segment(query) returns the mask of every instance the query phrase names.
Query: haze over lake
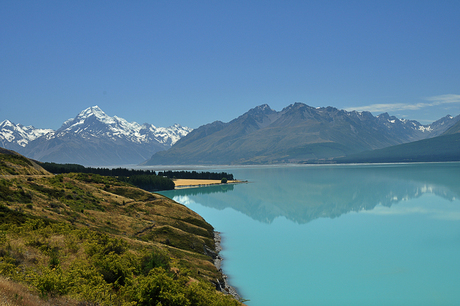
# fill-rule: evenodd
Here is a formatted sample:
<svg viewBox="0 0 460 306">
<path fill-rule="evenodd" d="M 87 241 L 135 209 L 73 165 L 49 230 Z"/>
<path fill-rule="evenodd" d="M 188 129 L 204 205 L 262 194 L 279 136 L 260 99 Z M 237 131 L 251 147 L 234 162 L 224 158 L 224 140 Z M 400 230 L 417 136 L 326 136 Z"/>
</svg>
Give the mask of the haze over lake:
<svg viewBox="0 0 460 306">
<path fill-rule="evenodd" d="M 268 305 L 457 305 L 460 301 L 460 261 L 460 163 L 429 163 L 424 164 L 289 166 L 246 167 L 225 169 L 239 179 L 249 180 L 247 184 L 231 185 L 167 191 L 161 193 L 187 206 L 201 215 L 223 235 L 223 270 L 249 306 Z"/>
</svg>

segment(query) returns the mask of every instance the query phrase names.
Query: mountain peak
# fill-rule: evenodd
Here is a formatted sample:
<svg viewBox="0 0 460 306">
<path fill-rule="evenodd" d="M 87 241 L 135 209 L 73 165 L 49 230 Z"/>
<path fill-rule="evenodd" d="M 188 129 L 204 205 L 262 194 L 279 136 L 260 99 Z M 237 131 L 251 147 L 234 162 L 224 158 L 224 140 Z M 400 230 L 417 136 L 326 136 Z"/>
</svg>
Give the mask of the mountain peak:
<svg viewBox="0 0 460 306">
<path fill-rule="evenodd" d="M 103 118 L 108 117 L 101 109 L 99 106 L 96 105 L 88 108 L 87 108 L 81 112 L 77 115 L 77 118 L 87 118 L 94 115 L 95 117 L 99 118 Z"/>
<path fill-rule="evenodd" d="M 7 147 L 11 142 L 12 144 L 11 149 L 17 150 L 18 148 L 13 146 L 18 145 L 24 148 L 30 141 L 49 133 L 54 131 L 50 129 L 38 129 L 31 126 L 24 126 L 21 124 L 15 124 L 9 120 L 5 120 L 0 123 L 0 146 Z"/>
<path fill-rule="evenodd" d="M 9 120 L 5 120 L 0 123 L 0 128 L 8 127 L 12 127 L 17 126 Z"/>
<path fill-rule="evenodd" d="M 88 108 L 79 113 L 75 118 L 67 120 L 58 131 L 58 138 L 67 134 L 78 135 L 84 138 L 101 137 L 115 141 L 122 139 L 132 143 L 143 144 L 154 142 L 165 148 L 167 148 L 176 142 L 182 137 L 189 133 L 192 129 L 187 127 L 183 127 L 177 124 L 169 128 L 157 127 L 151 124 L 146 123 L 142 125 L 135 122 L 129 122 L 122 118 L 115 116 L 111 117 L 106 114 L 96 105 Z"/>
<path fill-rule="evenodd" d="M 11 121 L 7 119 L 3 121 L 0 123 L 0 125 L 8 124 L 11 124 Z"/>
<path fill-rule="evenodd" d="M 68 130 L 82 125 L 87 124 L 89 118 L 95 119 L 95 122 L 100 122 L 108 125 L 116 123 L 116 117 L 111 117 L 106 114 L 96 105 L 91 107 L 87 108 L 79 113 L 75 118 L 71 118 L 64 122 L 60 129 L 58 131 L 60 132 L 64 130 Z"/>
<path fill-rule="evenodd" d="M 305 104 L 300 102 L 296 102 L 293 104 L 291 104 L 284 108 L 283 108 L 281 112 L 294 111 L 305 108 L 314 108 Z"/>
<path fill-rule="evenodd" d="M 85 109 L 73 118 L 69 119 L 56 131 L 49 129 L 37 129 L 31 126 L 23 126 L 19 124 L 15 124 L 8 120 L 0 121 L 0 146 L 15 150 L 27 156 L 38 160 L 68 163 L 79 163 L 89 165 L 108 165 L 131 164 L 142 162 L 158 151 L 167 149 L 191 131 L 193 129 L 176 124 L 168 128 L 158 127 L 148 123 L 141 125 L 135 122 L 130 122 L 120 117 L 106 115 L 99 106 L 95 105 Z"/>
<path fill-rule="evenodd" d="M 260 105 L 254 108 L 255 109 L 264 111 L 265 110 L 272 110 L 268 104 L 264 104 Z"/>
<path fill-rule="evenodd" d="M 390 114 L 389 116 L 388 112 L 384 112 L 377 116 L 377 118 L 387 119 L 390 118 Z"/>
<path fill-rule="evenodd" d="M 251 109 L 246 113 L 248 113 L 252 114 L 253 113 L 271 113 L 275 111 L 273 110 L 272 110 L 268 104 L 264 104 L 257 106 Z"/>
</svg>

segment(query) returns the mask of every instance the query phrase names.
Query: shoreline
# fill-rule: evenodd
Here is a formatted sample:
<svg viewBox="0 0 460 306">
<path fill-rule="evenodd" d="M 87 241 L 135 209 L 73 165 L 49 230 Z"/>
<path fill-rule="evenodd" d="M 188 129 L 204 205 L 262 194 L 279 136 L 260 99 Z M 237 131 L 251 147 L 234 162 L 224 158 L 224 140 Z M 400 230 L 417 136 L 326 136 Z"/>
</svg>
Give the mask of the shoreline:
<svg viewBox="0 0 460 306">
<path fill-rule="evenodd" d="M 214 265 L 222 275 L 222 279 L 217 281 L 216 286 L 218 290 L 225 294 L 232 295 L 237 301 L 242 301 L 242 297 L 238 293 L 235 288 L 231 286 L 228 282 L 228 276 L 223 273 L 221 266 L 223 259 L 220 255 L 220 253 L 222 250 L 221 243 L 221 239 L 220 232 L 214 231 L 215 251 L 215 256 L 213 256 Z"/>
<path fill-rule="evenodd" d="M 196 179 L 195 179 L 175 179 L 177 180 L 173 180 L 175 184 L 175 190 L 191 188 L 204 187 L 212 186 L 227 185 L 238 184 L 243 183 L 247 183 L 247 181 L 232 180 L 227 182 L 228 183 L 223 183 L 219 180 Z"/>
<path fill-rule="evenodd" d="M 220 252 L 222 251 L 221 240 L 221 233 L 217 231 L 213 231 L 214 240 L 215 246 L 213 250 L 206 246 L 204 246 L 204 253 L 212 258 L 214 265 L 218 271 L 221 275 L 221 278 L 212 282 L 215 284 L 217 290 L 227 295 L 231 295 L 235 300 L 240 301 L 242 305 L 246 305 L 242 303 L 243 299 L 234 287 L 230 285 L 228 281 L 228 277 L 223 271 L 221 266 L 224 259 L 221 257 Z M 248 181 L 232 180 L 222 184 L 220 180 L 196 179 L 177 179 L 173 180 L 176 185 L 174 189 L 176 190 L 212 186 L 227 185 L 231 185 L 244 183 L 248 183 Z"/>
</svg>

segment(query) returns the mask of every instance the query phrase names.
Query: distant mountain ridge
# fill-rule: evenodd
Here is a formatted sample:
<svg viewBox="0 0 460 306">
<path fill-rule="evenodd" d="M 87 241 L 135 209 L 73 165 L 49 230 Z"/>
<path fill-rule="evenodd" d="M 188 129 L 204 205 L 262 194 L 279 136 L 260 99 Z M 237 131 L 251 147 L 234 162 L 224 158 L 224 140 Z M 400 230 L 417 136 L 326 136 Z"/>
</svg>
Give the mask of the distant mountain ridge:
<svg viewBox="0 0 460 306">
<path fill-rule="evenodd" d="M 8 120 L 4 120 L 4 121 L 0 123 L 0 146 L 6 148 L 17 151 L 26 146 L 32 141 L 39 137 L 54 131 L 51 129 L 39 129 L 32 126 L 24 126 L 21 124 L 15 124 Z"/>
<path fill-rule="evenodd" d="M 254 108 L 228 123 L 218 121 L 199 127 L 180 140 L 167 151 L 157 152 L 145 164 L 149 165 L 162 164 L 262 164 L 296 162 L 306 162 L 328 160 L 336 157 L 345 156 L 368 150 L 378 149 L 437 136 L 443 133 L 460 120 L 460 116 L 455 117 L 447 116 L 436 121 L 429 125 L 423 125 L 416 121 L 399 119 L 386 113 L 374 117 L 370 112 L 345 111 L 332 107 L 315 108 L 302 103 L 295 103 L 278 112 L 273 110 L 266 104 Z"/>
<path fill-rule="evenodd" d="M 460 120 L 453 125 L 448 124 L 449 128 L 445 132 L 438 136 L 434 137 L 388 147 L 371 151 L 365 151 L 345 157 L 334 159 L 334 162 L 341 163 L 393 163 L 416 162 L 433 162 L 460 161 Z"/>
<path fill-rule="evenodd" d="M 442 134 L 444 135 L 460 133 L 460 121 L 458 121 L 447 130 Z"/>
<path fill-rule="evenodd" d="M 177 124 L 168 128 L 156 127 L 151 124 L 131 123 L 120 117 L 107 115 L 97 106 L 89 107 L 65 122 L 58 130 L 40 129 L 13 123 L 7 120 L 0 123 L 0 146 L 16 151 L 32 159 L 62 163 L 76 163 L 89 166 L 111 166 L 143 163 L 147 165 L 162 164 L 249 164 L 333 162 L 339 157 L 355 157 L 368 151 L 388 148 L 388 151 L 380 151 L 380 161 L 385 154 L 400 154 L 404 151 L 417 153 L 424 152 L 424 159 L 432 153 L 442 159 L 451 158 L 457 154 L 454 150 L 460 127 L 460 115 L 455 117 L 448 115 L 428 125 L 423 125 L 416 121 L 397 118 L 386 113 L 374 116 L 369 112 L 346 111 L 331 107 L 315 108 L 302 103 L 295 103 L 279 111 L 272 110 L 267 104 L 260 105 L 227 123 L 217 121 L 202 126 L 194 130 Z M 420 141 L 427 140 L 414 145 L 393 149 L 389 147 Z M 403 160 L 418 160 L 406 154 Z M 443 137 L 447 134 L 458 134 L 451 137 Z"/>
<path fill-rule="evenodd" d="M 137 164 L 144 161 L 157 151 L 168 149 L 181 138 L 188 134 L 192 129 L 187 127 L 183 127 L 178 124 L 165 128 L 146 123 L 141 125 L 135 122 L 131 123 L 122 118 L 115 116 L 111 117 L 107 115 L 97 106 L 93 106 L 82 111 L 74 118 L 68 120 L 56 131 L 49 129 L 36 129 L 32 127 L 24 127 L 20 124 L 16 125 L 7 120 L 3 121 L 0 125 L 0 138 L 2 147 L 14 150 L 28 157 L 36 160 L 63 163 L 77 163 L 85 165 L 94 165 L 99 166 Z"/>
</svg>

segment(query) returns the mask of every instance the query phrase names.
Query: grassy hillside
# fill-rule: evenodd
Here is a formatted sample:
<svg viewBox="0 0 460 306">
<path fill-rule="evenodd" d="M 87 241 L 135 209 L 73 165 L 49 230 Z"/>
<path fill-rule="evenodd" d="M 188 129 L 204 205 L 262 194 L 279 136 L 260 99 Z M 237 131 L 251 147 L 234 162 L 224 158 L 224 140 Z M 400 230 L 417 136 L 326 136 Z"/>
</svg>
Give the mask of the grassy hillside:
<svg viewBox="0 0 460 306">
<path fill-rule="evenodd" d="M 213 227 L 197 214 L 186 207 L 160 195 L 147 192 L 112 178 L 89 174 L 52 175 L 19 155 L 3 151 L 0 155 L 1 170 L 0 183 L 0 291 L 10 305 L 23 305 L 30 295 L 41 298 L 34 305 L 45 305 L 46 301 L 52 301 L 53 305 L 237 305 L 241 304 L 229 296 L 216 291 L 216 286 L 223 277 L 213 264 L 215 246 Z"/>
<path fill-rule="evenodd" d="M 17 153 L 13 151 L 2 148 L 0 148 L 0 175 L 17 175 L 21 174 L 30 175 L 49 175 L 50 173 L 45 170 L 40 166 L 34 162 Z"/>
</svg>

